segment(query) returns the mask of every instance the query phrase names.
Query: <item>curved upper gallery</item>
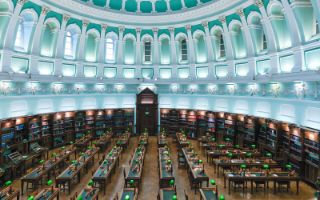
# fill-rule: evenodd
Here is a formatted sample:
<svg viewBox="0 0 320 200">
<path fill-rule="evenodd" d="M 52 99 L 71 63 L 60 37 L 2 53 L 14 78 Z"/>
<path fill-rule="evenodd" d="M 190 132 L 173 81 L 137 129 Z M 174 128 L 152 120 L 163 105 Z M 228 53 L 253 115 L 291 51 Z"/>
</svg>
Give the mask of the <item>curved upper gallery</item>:
<svg viewBox="0 0 320 200">
<path fill-rule="evenodd" d="M 320 4 L 318 0 L 210 0 L 128 0 L 124 1 L 108 0 L 54 0 L 0 0 L 0 57 L 1 99 L 9 99 L 9 96 L 47 95 L 54 94 L 72 95 L 98 93 L 137 93 L 141 84 L 156 88 L 159 94 L 179 94 L 189 96 L 195 94 L 210 96 L 242 96 L 275 99 L 280 103 L 284 99 L 289 105 L 292 100 L 299 111 L 300 102 L 313 113 L 317 113 L 319 96 L 320 42 Z M 9 108 L 0 115 L 3 119 L 12 116 Z M 54 104 L 52 112 L 64 109 Z M 168 107 L 187 107 L 183 104 L 168 105 Z M 222 106 L 207 108 L 219 111 Z M 299 119 L 287 120 L 306 124 Z M 236 112 L 231 107 L 224 111 Z M 249 114 L 256 114 L 250 111 L 240 111 Z M 277 114 L 269 116 L 279 119 Z M 28 105 L 32 105 L 33 100 L 28 101 Z M 319 128 L 313 123 L 312 127 Z M 77 109 L 83 109 L 80 105 Z"/>
</svg>

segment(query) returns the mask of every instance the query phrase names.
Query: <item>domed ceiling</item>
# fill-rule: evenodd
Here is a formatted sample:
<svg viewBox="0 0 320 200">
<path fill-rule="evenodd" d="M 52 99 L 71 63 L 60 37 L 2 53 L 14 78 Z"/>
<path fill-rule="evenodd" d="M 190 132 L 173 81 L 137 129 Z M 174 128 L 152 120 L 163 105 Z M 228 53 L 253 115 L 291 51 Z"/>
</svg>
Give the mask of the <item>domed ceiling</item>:
<svg viewBox="0 0 320 200">
<path fill-rule="evenodd" d="M 180 11 L 192 8 L 203 5 L 210 2 L 219 1 L 217 0 L 74 0 L 77 1 L 81 1 L 90 5 L 106 8 L 110 8 L 111 10 L 131 12 L 132 13 L 145 13 L 143 14 L 152 13 L 162 13 Z"/>
</svg>

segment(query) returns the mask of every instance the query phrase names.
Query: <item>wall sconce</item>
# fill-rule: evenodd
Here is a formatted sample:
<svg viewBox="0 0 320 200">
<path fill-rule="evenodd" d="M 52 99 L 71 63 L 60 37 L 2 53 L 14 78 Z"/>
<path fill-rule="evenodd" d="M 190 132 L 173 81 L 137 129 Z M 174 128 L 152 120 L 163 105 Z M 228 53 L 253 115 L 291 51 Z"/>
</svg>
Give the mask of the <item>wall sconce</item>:
<svg viewBox="0 0 320 200">
<path fill-rule="evenodd" d="M 248 86 L 248 90 L 250 91 L 248 91 L 251 96 L 253 96 L 257 94 L 258 92 L 258 85 L 255 83 L 251 84 Z"/>
<path fill-rule="evenodd" d="M 124 84 L 119 83 L 114 85 L 114 89 L 118 92 L 119 92 L 123 91 L 125 86 L 124 85 Z"/>
<path fill-rule="evenodd" d="M 209 84 L 211 85 L 208 85 L 207 89 L 208 93 L 212 94 L 216 94 L 218 89 L 217 85 Z"/>
<path fill-rule="evenodd" d="M 7 81 L 1 81 L 0 84 L 0 89 L 2 93 L 2 94 L 6 96 L 10 91 L 10 83 Z"/>
<path fill-rule="evenodd" d="M 178 92 L 180 88 L 179 84 L 171 84 L 170 89 L 173 93 L 177 93 Z"/>
<path fill-rule="evenodd" d="M 61 93 L 63 86 L 63 84 L 61 83 L 54 83 L 53 85 L 53 89 L 54 93 L 58 94 Z"/>
<path fill-rule="evenodd" d="M 295 90 L 296 96 L 300 99 L 301 99 L 305 98 L 307 90 L 307 87 L 305 82 L 297 82 L 295 85 Z"/>
<path fill-rule="evenodd" d="M 194 84 L 193 84 L 189 86 L 189 89 L 188 89 L 191 94 L 194 94 L 192 93 L 197 92 L 198 88 L 198 86 Z"/>
<path fill-rule="evenodd" d="M 32 93 L 32 95 L 35 95 L 36 92 L 40 90 L 38 83 L 39 82 L 29 82 L 27 85 L 27 87 L 28 91 Z"/>
<path fill-rule="evenodd" d="M 271 89 L 271 93 L 272 93 L 274 97 L 278 97 L 279 96 L 281 91 L 281 87 L 279 83 L 272 83 Z"/>
</svg>

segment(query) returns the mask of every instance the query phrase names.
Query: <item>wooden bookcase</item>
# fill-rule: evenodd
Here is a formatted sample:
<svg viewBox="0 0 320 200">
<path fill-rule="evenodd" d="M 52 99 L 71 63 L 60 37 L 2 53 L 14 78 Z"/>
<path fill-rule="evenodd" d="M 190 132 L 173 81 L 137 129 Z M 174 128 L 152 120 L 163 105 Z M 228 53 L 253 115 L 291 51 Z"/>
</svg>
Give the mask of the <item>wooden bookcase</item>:
<svg viewBox="0 0 320 200">
<path fill-rule="evenodd" d="M 206 111 L 197 111 L 197 129 L 196 134 L 197 132 L 197 137 L 200 137 L 205 135 L 207 131 L 207 126 L 208 124 L 206 116 Z"/>
<path fill-rule="evenodd" d="M 86 131 L 86 120 L 85 122 L 86 116 L 84 111 L 79 111 L 75 113 L 75 140 L 77 140 L 81 138 L 85 135 Z"/>
<path fill-rule="evenodd" d="M 102 135 L 106 132 L 106 126 L 105 115 L 104 110 L 98 110 L 97 112 L 96 110 L 95 121 L 95 137 L 98 137 Z"/>
<path fill-rule="evenodd" d="M 52 147 L 55 148 L 62 146 L 66 144 L 66 138 L 64 126 L 64 113 L 56 113 L 55 115 L 54 113 L 52 124 L 53 124 L 52 139 Z"/>
<path fill-rule="evenodd" d="M 65 140 L 66 138 L 66 143 L 74 142 L 75 140 L 75 112 L 65 112 L 64 115 L 64 131 L 66 135 Z"/>
</svg>

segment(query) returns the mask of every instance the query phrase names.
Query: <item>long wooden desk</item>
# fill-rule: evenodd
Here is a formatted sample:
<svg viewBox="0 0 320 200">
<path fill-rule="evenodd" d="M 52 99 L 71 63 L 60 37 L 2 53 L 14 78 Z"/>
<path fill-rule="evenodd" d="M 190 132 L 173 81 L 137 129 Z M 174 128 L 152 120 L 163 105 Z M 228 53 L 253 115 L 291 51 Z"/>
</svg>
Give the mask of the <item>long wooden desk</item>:
<svg viewBox="0 0 320 200">
<path fill-rule="evenodd" d="M 40 191 L 40 192 L 35 195 L 34 200 L 52 200 L 56 199 L 59 200 L 59 194 L 60 190 L 57 188 L 47 188 Z"/>
<path fill-rule="evenodd" d="M 120 198 L 119 200 L 127 200 L 125 199 L 128 194 L 130 200 L 137 200 L 138 198 L 138 189 L 134 188 L 124 188 L 120 195 L 119 194 Z"/>
<path fill-rule="evenodd" d="M 218 194 L 216 190 L 217 189 L 211 188 L 201 188 L 200 190 L 199 188 L 200 196 L 200 200 L 218 200 Z"/>
<path fill-rule="evenodd" d="M 123 134 L 122 134 L 117 141 L 116 145 L 117 143 L 117 145 L 123 147 L 121 148 L 126 149 L 129 143 L 129 138 L 130 140 L 131 133 L 127 132 Z"/>
<path fill-rule="evenodd" d="M 71 191 L 71 181 L 76 177 L 78 178 L 78 182 L 80 182 L 81 176 L 81 171 L 83 168 L 87 168 L 88 163 L 91 161 L 94 163 L 94 158 L 96 153 L 97 154 L 99 150 L 99 148 L 92 148 L 94 149 L 89 149 L 82 155 L 73 163 L 57 177 L 56 178 L 56 187 L 61 188 L 62 185 L 65 189 L 67 184 L 68 186 L 69 195 Z"/>
<path fill-rule="evenodd" d="M 279 181 L 292 181 L 296 182 L 296 193 L 298 196 L 299 192 L 299 183 L 301 179 L 300 177 L 296 175 L 291 176 L 290 177 L 289 172 L 270 172 L 270 174 L 268 174 L 264 172 L 250 172 L 240 173 L 228 172 L 224 174 L 224 185 L 225 189 L 228 181 L 228 191 L 230 195 L 231 182 L 240 181 L 251 182 L 251 192 L 253 192 L 253 182 L 256 181 L 266 181 L 268 185 L 269 180 L 270 182 L 271 180 L 274 184 L 274 193 L 276 193 L 276 183 Z"/>
<path fill-rule="evenodd" d="M 92 190 L 82 189 L 80 193 L 79 194 L 76 199 L 79 200 L 77 199 L 86 200 L 98 200 L 99 190 L 98 188 L 92 188 Z"/>
<path fill-rule="evenodd" d="M 228 150 L 214 150 L 208 151 L 206 152 L 207 162 L 212 163 L 215 158 L 226 157 L 227 157 L 229 153 L 231 153 L 233 158 L 243 158 L 247 157 L 248 154 L 250 154 L 250 157 L 255 158 L 261 156 L 261 153 L 256 150 L 246 150 L 234 149 L 230 149 Z"/>
<path fill-rule="evenodd" d="M 132 179 L 135 183 L 134 187 L 135 187 L 139 188 L 141 181 L 143 168 L 144 164 L 144 160 L 146 151 L 146 149 L 144 145 L 141 145 L 137 148 L 136 149 L 132 159 L 131 160 L 129 171 L 125 179 L 125 186 L 131 187 L 132 187 L 132 185 L 130 186 L 130 181 L 132 181 Z"/>
<path fill-rule="evenodd" d="M 90 134 L 88 135 L 87 135 L 78 140 L 74 143 L 74 146 L 78 148 L 76 149 L 82 150 L 86 148 L 92 140 L 92 135 Z"/>
<path fill-rule="evenodd" d="M 119 166 L 119 162 L 121 151 L 122 153 L 122 148 L 119 146 L 115 146 L 107 155 L 103 162 L 96 171 L 93 176 L 92 179 L 95 183 L 98 183 L 100 189 L 103 189 L 105 195 L 106 190 L 106 186 L 109 179 L 111 182 L 111 177 L 114 172 L 115 172 L 116 168 L 116 166 Z"/>
<path fill-rule="evenodd" d="M 4 188 L 4 189 L 0 191 L 0 200 L 12 200 L 16 199 L 19 200 L 20 198 L 20 192 L 11 187 L 8 187 Z"/>
<path fill-rule="evenodd" d="M 43 164 L 37 167 L 29 173 L 22 177 L 21 180 L 21 193 L 24 194 L 24 187 L 26 182 L 27 190 L 29 189 L 29 184 L 30 182 L 32 186 L 31 189 L 33 190 L 37 189 L 39 185 L 41 185 L 43 178 L 46 174 L 49 178 L 50 176 L 51 171 L 54 171 L 56 167 L 60 165 L 63 161 L 69 160 L 71 155 L 77 151 L 74 148 L 63 150 L 61 150 L 55 157 L 48 160 Z"/>
<path fill-rule="evenodd" d="M 240 168 L 241 165 L 246 165 L 246 168 L 258 167 L 260 168 L 264 167 L 262 166 L 268 164 L 270 168 L 279 168 L 280 166 L 279 164 L 274 161 L 270 159 L 228 159 L 225 160 L 219 159 L 216 160 L 215 159 L 213 163 L 214 167 L 214 171 L 219 177 L 219 172 L 220 172 L 219 168 L 221 168 L 223 169 L 223 173 L 226 168 Z"/>
<path fill-rule="evenodd" d="M 138 146 L 139 145 L 143 145 L 147 146 L 148 142 L 148 133 L 143 133 L 139 138 Z"/>
<path fill-rule="evenodd" d="M 170 181 L 173 180 L 174 182 L 175 178 L 173 174 L 173 168 L 172 163 L 168 163 L 169 159 L 171 161 L 168 150 L 165 148 L 159 148 L 158 150 L 158 154 L 159 172 L 159 187 L 162 188 L 170 187 Z"/>
<path fill-rule="evenodd" d="M 187 140 L 186 136 L 184 134 L 180 133 L 176 133 L 176 137 L 178 142 L 179 147 L 182 148 L 187 147 L 189 146 L 189 142 Z"/>
<path fill-rule="evenodd" d="M 196 193 L 197 189 L 201 187 L 203 182 L 205 182 L 207 185 L 208 188 L 209 184 L 209 178 L 205 172 L 204 169 L 204 165 L 198 163 L 199 160 L 197 156 L 195 156 L 193 150 L 189 148 L 183 148 L 182 151 L 187 163 L 188 167 L 189 178 L 192 178 L 191 183 L 195 183 L 195 191 Z"/>
<path fill-rule="evenodd" d="M 95 141 L 95 146 L 99 147 L 99 148 L 102 153 L 108 146 L 111 142 L 113 135 L 113 133 L 107 133 L 107 134 L 100 136 L 98 140 Z"/>
<path fill-rule="evenodd" d="M 167 145 L 168 145 L 167 136 L 164 134 L 160 133 L 158 136 L 158 147 L 161 148 L 159 147 L 163 147 Z"/>
<path fill-rule="evenodd" d="M 159 196 L 160 200 L 172 200 L 174 195 L 177 195 L 176 192 L 175 188 L 163 188 L 159 190 Z"/>
</svg>

